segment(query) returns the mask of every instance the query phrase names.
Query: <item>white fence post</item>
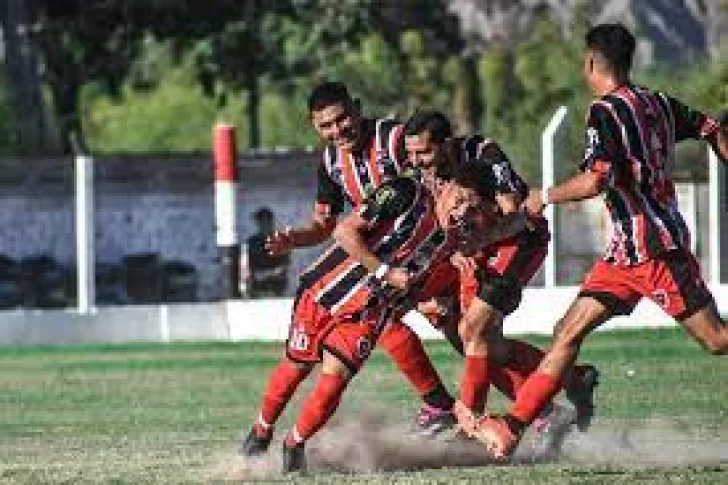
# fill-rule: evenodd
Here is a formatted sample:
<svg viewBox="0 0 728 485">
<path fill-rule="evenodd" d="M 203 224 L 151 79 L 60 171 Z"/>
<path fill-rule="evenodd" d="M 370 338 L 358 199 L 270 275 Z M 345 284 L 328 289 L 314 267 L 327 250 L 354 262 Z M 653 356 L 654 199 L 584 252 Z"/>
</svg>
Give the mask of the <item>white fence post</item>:
<svg viewBox="0 0 728 485">
<path fill-rule="evenodd" d="M 554 114 L 542 134 L 542 187 L 549 187 L 554 185 L 554 138 L 557 131 L 563 123 L 567 113 L 567 106 L 560 106 Z M 548 205 L 545 210 L 545 214 L 551 226 L 552 235 L 544 265 L 545 277 L 545 287 L 550 288 L 554 287 L 556 282 L 555 253 L 555 246 L 554 242 L 557 234 L 555 223 L 555 209 L 553 205 Z"/>
<path fill-rule="evenodd" d="M 78 298 L 77 306 L 79 314 L 88 314 L 93 311 L 95 302 L 94 239 L 93 167 L 93 159 L 86 155 L 77 155 L 75 159 L 76 227 L 77 273 L 77 286 Z"/>
<path fill-rule="evenodd" d="M 708 147 L 709 167 L 709 220 L 708 224 L 709 240 L 709 282 L 713 288 L 717 288 L 720 284 L 720 221 L 721 217 L 720 196 L 720 169 L 718 157 L 713 151 L 711 147 Z"/>
</svg>

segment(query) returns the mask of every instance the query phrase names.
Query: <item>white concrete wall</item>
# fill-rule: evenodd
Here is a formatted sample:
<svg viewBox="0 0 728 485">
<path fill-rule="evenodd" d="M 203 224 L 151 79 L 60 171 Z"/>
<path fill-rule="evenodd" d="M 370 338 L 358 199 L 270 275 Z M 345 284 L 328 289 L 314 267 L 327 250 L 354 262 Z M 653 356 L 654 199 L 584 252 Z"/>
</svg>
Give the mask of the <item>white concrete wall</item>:
<svg viewBox="0 0 728 485">
<path fill-rule="evenodd" d="M 292 304 L 291 298 L 210 303 L 140 306 L 105 307 L 86 317 L 70 310 L 32 311 L 22 310 L 0 312 L 0 345 L 26 345 L 98 342 L 114 342 L 196 340 L 265 340 L 280 341 L 286 339 Z M 578 290 L 575 286 L 551 290 L 527 289 L 521 307 L 505 322 L 505 333 L 510 334 L 550 334 L 554 324 L 565 311 Z M 644 300 L 630 317 L 614 318 L 603 329 L 672 326 L 676 323 L 651 302 Z M 405 320 L 425 339 L 442 337 L 417 313 L 409 313 Z M 728 314 L 728 285 L 712 289 L 721 313 Z"/>
</svg>

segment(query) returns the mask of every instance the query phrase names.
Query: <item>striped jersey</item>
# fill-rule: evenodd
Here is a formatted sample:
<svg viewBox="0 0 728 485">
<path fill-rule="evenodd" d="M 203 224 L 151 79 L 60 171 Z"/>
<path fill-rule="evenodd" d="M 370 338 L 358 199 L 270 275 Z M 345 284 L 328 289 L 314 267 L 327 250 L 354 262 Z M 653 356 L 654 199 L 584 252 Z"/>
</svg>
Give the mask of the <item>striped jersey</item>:
<svg viewBox="0 0 728 485">
<path fill-rule="evenodd" d="M 455 237 L 441 228 L 435 214 L 435 201 L 428 189 L 412 177 L 398 177 L 385 183 L 368 196 L 358 208 L 358 214 L 369 223 L 365 238 L 367 245 L 382 262 L 407 269 L 416 283 L 433 264 L 449 256 L 455 249 Z M 353 313 L 368 307 L 391 304 L 395 293 L 380 281 L 357 260 L 353 258 L 338 244 L 334 244 L 301 275 L 298 296 L 305 291 L 314 291 L 316 301 L 333 313 Z"/>
<path fill-rule="evenodd" d="M 705 139 L 715 146 L 719 127 L 715 121 L 698 111 L 691 109 L 672 97 L 637 86 L 625 85 L 593 102 L 587 115 L 586 144 L 581 169 L 601 174 L 606 182 L 605 201 L 610 217 L 610 229 L 604 257 L 606 261 L 621 266 L 637 265 L 671 249 L 688 246 L 689 236 L 687 227 L 678 210 L 675 189 L 670 174 L 675 164 L 675 144 L 686 139 Z"/>
<path fill-rule="evenodd" d="M 385 181 L 399 175 L 406 156 L 404 148 L 403 125 L 393 119 L 364 119 L 362 128 L 367 141 L 360 152 L 352 152 L 330 144 L 324 149 L 323 157 L 317 173 L 318 183 L 316 207 L 317 212 L 327 215 L 336 216 L 342 213 L 347 202 L 353 207 L 357 207 L 365 198 Z"/>
<path fill-rule="evenodd" d="M 515 193 L 520 195 L 523 200 L 528 196 L 528 185 L 520 175 L 514 170 L 510 161 L 506 155 L 494 141 L 483 137 L 480 135 L 471 135 L 462 139 L 461 143 L 462 149 L 460 163 L 482 163 L 489 167 L 495 187 L 496 193 L 506 194 Z"/>
</svg>

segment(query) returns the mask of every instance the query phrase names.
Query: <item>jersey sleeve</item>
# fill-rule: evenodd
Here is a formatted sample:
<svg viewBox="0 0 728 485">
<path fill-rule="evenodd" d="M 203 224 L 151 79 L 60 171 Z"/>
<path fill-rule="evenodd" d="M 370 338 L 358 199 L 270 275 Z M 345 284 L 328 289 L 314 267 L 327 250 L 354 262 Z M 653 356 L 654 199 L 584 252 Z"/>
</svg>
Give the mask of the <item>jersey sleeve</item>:
<svg viewBox="0 0 728 485">
<path fill-rule="evenodd" d="M 400 177 L 384 183 L 371 194 L 360 206 L 358 210 L 358 214 L 371 225 L 377 222 L 393 220 L 405 213 L 413 203 L 417 195 L 417 189 L 416 182 L 410 178 Z"/>
<path fill-rule="evenodd" d="M 620 150 L 618 140 L 620 135 L 618 125 L 607 107 L 601 102 L 595 102 L 590 106 L 587 118 L 585 138 L 585 150 L 580 167 L 582 171 L 587 171 L 596 173 L 611 181 L 613 177 L 615 165 L 623 158 L 623 154 Z"/>
<path fill-rule="evenodd" d="M 675 141 L 678 142 L 689 139 L 702 139 L 712 143 L 716 142 L 719 129 L 719 125 L 716 121 L 700 111 L 690 107 L 673 97 L 662 95 L 667 101 L 674 120 L 675 134 Z"/>
<path fill-rule="evenodd" d="M 336 217 L 344 211 L 346 201 L 341 187 L 335 182 L 327 171 L 324 163 L 320 163 L 317 173 L 317 189 L 316 204 L 315 208 L 316 212 L 327 217 Z"/>
<path fill-rule="evenodd" d="M 517 194 L 524 197 L 528 190 L 527 185 L 521 176 L 515 171 L 510 160 L 498 144 L 487 139 L 482 149 L 481 157 L 484 157 L 490 165 L 493 172 L 496 193 L 505 194 Z"/>
</svg>

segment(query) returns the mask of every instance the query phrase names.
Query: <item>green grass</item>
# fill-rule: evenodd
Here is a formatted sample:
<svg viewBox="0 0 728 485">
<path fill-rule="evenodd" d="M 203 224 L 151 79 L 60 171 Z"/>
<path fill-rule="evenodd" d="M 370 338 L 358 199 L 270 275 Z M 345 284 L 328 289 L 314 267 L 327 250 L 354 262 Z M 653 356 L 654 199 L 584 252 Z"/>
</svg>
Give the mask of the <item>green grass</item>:
<svg viewBox="0 0 728 485">
<path fill-rule="evenodd" d="M 282 344 L 248 342 L 102 345 L 63 347 L 0 348 L 0 483 L 107 483 L 292 482 L 273 471 L 279 450 L 276 444 L 269 460 L 252 467 L 234 454 L 238 439 L 253 417 L 269 372 L 281 356 Z M 311 477 L 295 477 L 295 483 L 545 483 L 728 483 L 728 359 L 705 354 L 678 329 L 598 333 L 588 339 L 581 358 L 596 363 L 602 371 L 602 381 L 597 393 L 599 416 L 589 434 L 570 437 L 561 460 L 544 464 L 464 466 L 469 463 L 459 451 L 434 451 L 438 446 L 401 440 L 393 442 L 367 433 L 367 426 L 386 432 L 403 426 L 418 406 L 412 392 L 385 355 L 377 351 L 349 389 L 331 427 L 311 441 L 313 452 L 331 447 L 333 455 L 349 452 L 354 466 L 343 476 L 315 459 Z M 428 350 L 449 387 L 455 389 L 462 360 L 443 342 L 428 342 Z M 291 423 L 301 396 L 308 392 L 308 383 L 300 391 L 278 426 L 281 433 Z M 436 454 L 427 468 L 414 458 L 421 450 Z M 375 444 L 386 449 L 372 462 L 361 456 L 374 453 Z M 503 410 L 505 401 L 493 391 L 492 407 Z M 526 339 L 543 346 L 548 341 L 540 336 Z M 341 456 L 332 468 L 339 469 L 347 463 Z M 380 459 L 387 472 L 374 472 Z M 398 467 L 396 456 L 406 457 Z"/>
</svg>

